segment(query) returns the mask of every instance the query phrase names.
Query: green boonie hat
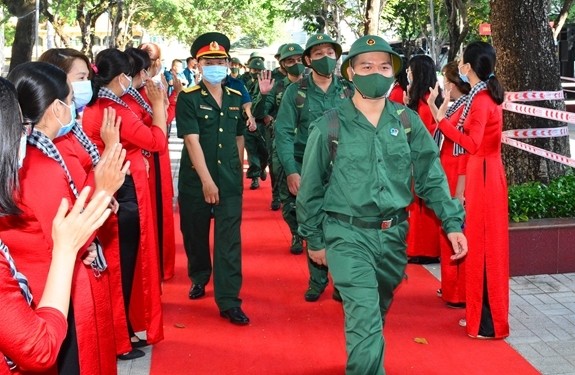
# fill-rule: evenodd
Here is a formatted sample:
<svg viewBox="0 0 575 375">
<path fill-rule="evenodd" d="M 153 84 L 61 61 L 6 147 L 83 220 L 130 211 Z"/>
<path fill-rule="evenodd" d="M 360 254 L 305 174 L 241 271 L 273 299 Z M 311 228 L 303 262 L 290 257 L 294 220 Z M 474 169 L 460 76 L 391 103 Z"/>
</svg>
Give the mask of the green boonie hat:
<svg viewBox="0 0 575 375">
<path fill-rule="evenodd" d="M 254 59 L 260 59 L 263 61 L 265 61 L 265 57 L 259 52 L 255 51 L 250 54 L 247 64 L 251 64 L 249 63 Z"/>
<path fill-rule="evenodd" d="M 402 68 L 402 62 L 401 58 L 391 47 L 385 40 L 378 36 L 372 35 L 367 35 L 358 39 L 353 43 L 347 56 L 341 66 L 340 70 L 343 77 L 349 80 L 347 69 L 349 65 L 350 59 L 360 54 L 370 52 L 385 52 L 390 54 L 391 56 L 394 75 Z"/>
<path fill-rule="evenodd" d="M 263 61 L 259 58 L 255 58 L 248 64 L 248 68 L 251 69 L 261 70 L 265 70 L 265 66 Z"/>
<path fill-rule="evenodd" d="M 231 59 L 231 63 L 235 63 L 239 64 L 243 66 L 243 64 L 242 64 L 240 59 L 236 57 L 232 58 Z"/>
<path fill-rule="evenodd" d="M 308 40 L 302 55 L 305 56 L 310 56 L 311 48 L 317 45 L 328 43 L 332 44 L 334 49 L 336 53 L 336 59 L 339 59 L 342 53 L 342 49 L 341 45 L 335 42 L 331 37 L 326 34 L 320 33 L 311 36 Z M 303 61 L 304 65 L 309 66 L 304 59 Z"/>
<path fill-rule="evenodd" d="M 197 59 L 202 58 L 229 58 L 230 41 L 228 37 L 221 33 L 217 32 L 209 32 L 199 35 L 194 41 L 190 50 L 191 56 Z"/>
<path fill-rule="evenodd" d="M 280 45 L 275 55 L 274 54 L 274 58 L 278 59 L 279 58 L 280 58 L 283 48 L 287 45 L 285 44 L 281 44 L 283 45 Z"/>
<path fill-rule="evenodd" d="M 303 55 L 304 50 L 303 49 L 299 44 L 294 43 L 290 43 L 283 46 L 282 52 L 280 56 L 279 61 L 282 61 L 287 58 L 296 55 Z"/>
</svg>

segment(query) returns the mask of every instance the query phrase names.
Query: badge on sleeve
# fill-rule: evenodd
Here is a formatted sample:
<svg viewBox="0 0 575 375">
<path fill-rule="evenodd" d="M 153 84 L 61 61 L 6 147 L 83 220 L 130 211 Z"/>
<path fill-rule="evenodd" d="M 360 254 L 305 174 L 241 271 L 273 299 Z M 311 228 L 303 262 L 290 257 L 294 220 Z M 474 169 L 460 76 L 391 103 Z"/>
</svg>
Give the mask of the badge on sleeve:
<svg viewBox="0 0 575 375">
<path fill-rule="evenodd" d="M 399 130 L 396 128 L 391 128 L 390 130 L 390 134 L 395 137 L 396 136 L 399 134 Z"/>
</svg>

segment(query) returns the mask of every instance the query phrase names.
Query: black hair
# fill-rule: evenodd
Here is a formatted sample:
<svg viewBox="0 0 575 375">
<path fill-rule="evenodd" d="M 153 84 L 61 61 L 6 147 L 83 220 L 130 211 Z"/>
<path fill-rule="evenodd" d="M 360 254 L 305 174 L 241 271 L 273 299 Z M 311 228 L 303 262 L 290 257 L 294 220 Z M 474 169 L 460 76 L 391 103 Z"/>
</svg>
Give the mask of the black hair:
<svg viewBox="0 0 575 375">
<path fill-rule="evenodd" d="M 143 70 L 147 70 L 151 65 L 151 60 L 147 52 L 141 49 L 135 48 L 129 48 L 124 51 L 128 56 L 132 58 L 133 62 L 133 68 L 130 74 L 130 76 L 134 77 Z"/>
<path fill-rule="evenodd" d="M 97 99 L 100 88 L 108 84 L 116 77 L 121 74 L 131 75 L 132 69 L 133 69 L 132 64 L 133 59 L 126 53 L 114 48 L 109 48 L 103 50 L 96 55 L 95 62 L 97 72 L 93 78 L 92 82 L 93 88 L 93 97 L 88 105 L 92 105 Z"/>
<path fill-rule="evenodd" d="M 0 216 L 19 214 L 21 212 L 14 200 L 14 194 L 18 187 L 18 154 L 19 144 L 22 134 L 22 128 L 16 88 L 7 80 L 0 78 L 0 119 Z"/>
<path fill-rule="evenodd" d="M 414 55 L 409 61 L 408 67 L 411 71 L 412 77 L 408 94 L 409 98 L 408 107 L 416 111 L 420 102 L 425 100 L 426 95 L 429 94 L 429 88 L 435 87 L 437 80 L 437 76 L 435 68 L 435 64 L 432 58 L 426 55 Z M 437 106 L 441 106 L 443 99 L 442 89 L 439 89 L 439 94 L 435 101 Z"/>
<path fill-rule="evenodd" d="M 459 74 L 458 61 L 455 60 L 448 63 L 442 68 L 442 72 L 445 78 L 450 82 L 456 85 L 459 91 L 464 95 L 470 94 L 471 87 L 469 83 L 462 80 Z"/>
<path fill-rule="evenodd" d="M 497 104 L 503 103 L 504 99 L 504 90 L 502 86 L 495 75 L 496 56 L 495 49 L 488 43 L 479 41 L 469 44 L 465 49 L 463 55 L 463 63 L 469 63 L 472 69 L 481 81 L 486 81 L 488 90 L 490 95 Z"/>
<path fill-rule="evenodd" d="M 406 58 L 403 56 L 401 57 L 402 63 L 401 67 L 399 70 L 395 75 L 395 80 L 403 90 L 403 91 L 407 91 L 408 82 L 406 69 L 407 67 L 407 62 Z"/>
<path fill-rule="evenodd" d="M 47 109 L 54 101 L 58 99 L 64 102 L 70 93 L 70 89 L 67 82 L 67 76 L 65 72 L 57 66 L 44 62 L 27 62 L 17 66 L 8 74 L 7 79 L 13 83 L 16 89 L 24 122 L 36 125 L 42 117 Z"/>
</svg>

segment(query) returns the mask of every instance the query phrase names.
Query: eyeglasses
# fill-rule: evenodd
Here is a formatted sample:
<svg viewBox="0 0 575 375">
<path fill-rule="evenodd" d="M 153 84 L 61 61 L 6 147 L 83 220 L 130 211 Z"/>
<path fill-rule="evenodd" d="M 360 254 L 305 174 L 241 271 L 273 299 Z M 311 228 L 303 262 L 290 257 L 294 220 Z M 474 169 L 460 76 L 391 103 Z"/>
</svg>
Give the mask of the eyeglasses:
<svg viewBox="0 0 575 375">
<path fill-rule="evenodd" d="M 24 122 L 22 123 L 23 129 L 22 131 L 27 137 L 31 135 L 33 130 L 34 126 L 31 122 Z"/>
</svg>

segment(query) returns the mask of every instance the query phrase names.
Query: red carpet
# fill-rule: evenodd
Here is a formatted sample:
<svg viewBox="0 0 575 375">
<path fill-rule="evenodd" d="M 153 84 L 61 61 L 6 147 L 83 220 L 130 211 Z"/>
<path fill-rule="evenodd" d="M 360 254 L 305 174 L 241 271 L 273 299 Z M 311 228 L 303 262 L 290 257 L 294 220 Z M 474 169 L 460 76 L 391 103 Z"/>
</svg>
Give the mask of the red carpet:
<svg viewBox="0 0 575 375">
<path fill-rule="evenodd" d="M 195 375 L 214 374 L 330 375 L 344 373 L 345 359 L 345 343 L 343 331 L 343 312 L 340 304 L 331 299 L 332 285 L 317 303 L 304 302 L 303 295 L 307 287 L 307 265 L 303 255 L 295 256 L 289 253 L 290 234 L 279 212 L 270 211 L 271 192 L 268 179 L 259 190 L 249 191 L 246 179 L 242 230 L 244 282 L 241 295 L 243 302 L 242 307 L 252 322 L 248 327 L 236 327 L 220 317 L 213 298 L 212 283 L 208 284 L 206 297 L 192 302 L 187 296 L 190 285 L 186 271 L 186 259 L 179 230 L 179 223 L 176 224 L 178 251 L 176 261 L 176 276 L 163 285 L 165 340 L 153 347 L 151 375 L 191 374 Z M 388 375 L 405 374 L 538 374 L 536 370 L 503 341 L 480 341 L 469 339 L 457 322 L 463 315 L 463 310 L 453 310 L 446 308 L 434 294 L 440 283 L 421 266 L 412 266 L 408 269 L 409 279 L 400 288 L 387 320 L 385 366 Z M 415 343 L 414 338 L 426 338 L 428 345 Z"/>
</svg>

